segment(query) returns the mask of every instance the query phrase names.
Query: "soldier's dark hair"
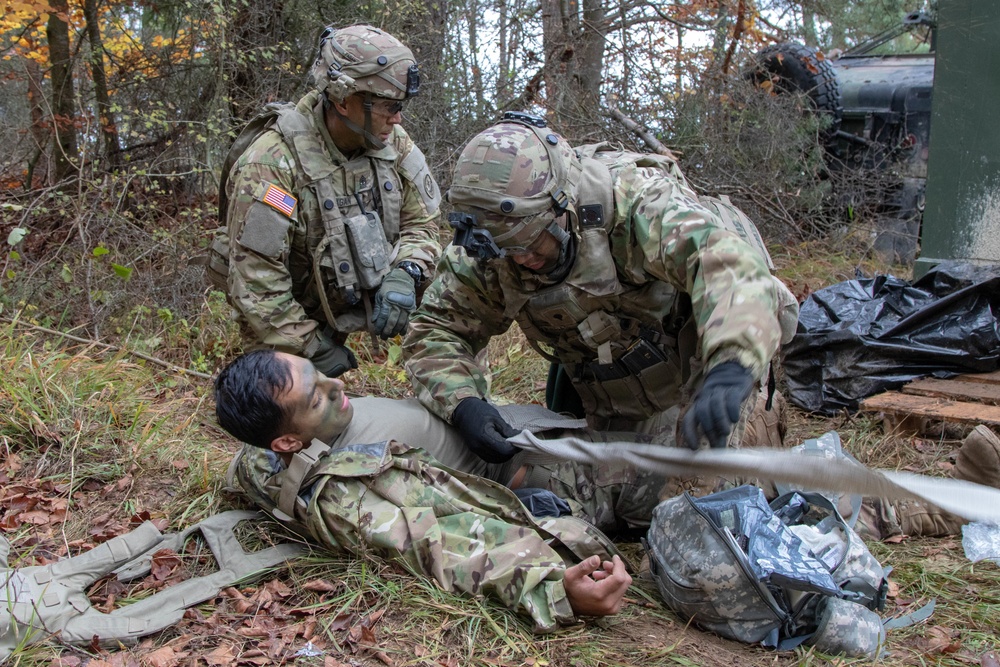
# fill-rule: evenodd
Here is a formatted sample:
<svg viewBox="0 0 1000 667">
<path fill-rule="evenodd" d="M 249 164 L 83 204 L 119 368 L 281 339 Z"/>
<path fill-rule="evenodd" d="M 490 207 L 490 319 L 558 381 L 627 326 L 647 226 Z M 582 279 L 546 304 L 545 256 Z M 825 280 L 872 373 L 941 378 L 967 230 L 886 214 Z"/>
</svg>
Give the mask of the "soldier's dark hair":
<svg viewBox="0 0 1000 667">
<path fill-rule="evenodd" d="M 286 433 L 288 415 L 277 400 L 278 396 L 292 384 L 291 368 L 279 359 L 273 350 L 261 349 L 240 356 L 223 369 L 215 381 L 214 392 L 217 420 L 226 431 L 243 442 L 268 450 L 272 441 Z"/>
</svg>

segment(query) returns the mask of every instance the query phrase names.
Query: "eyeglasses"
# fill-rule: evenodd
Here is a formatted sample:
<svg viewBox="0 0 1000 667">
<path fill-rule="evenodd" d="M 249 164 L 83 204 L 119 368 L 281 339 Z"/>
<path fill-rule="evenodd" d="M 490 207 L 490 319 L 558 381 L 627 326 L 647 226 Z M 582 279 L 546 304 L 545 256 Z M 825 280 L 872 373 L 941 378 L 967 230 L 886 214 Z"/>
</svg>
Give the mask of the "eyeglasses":
<svg viewBox="0 0 1000 667">
<path fill-rule="evenodd" d="M 408 100 L 394 100 L 383 98 L 374 98 L 371 107 L 373 112 L 383 116 L 390 117 L 402 112 L 405 108 Z"/>
</svg>

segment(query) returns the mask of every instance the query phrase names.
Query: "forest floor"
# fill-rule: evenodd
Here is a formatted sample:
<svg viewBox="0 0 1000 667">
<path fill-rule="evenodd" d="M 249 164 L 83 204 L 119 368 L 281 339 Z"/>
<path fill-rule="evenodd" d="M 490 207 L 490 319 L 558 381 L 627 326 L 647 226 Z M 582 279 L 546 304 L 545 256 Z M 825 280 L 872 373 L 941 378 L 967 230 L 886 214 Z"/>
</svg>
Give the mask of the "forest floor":
<svg viewBox="0 0 1000 667">
<path fill-rule="evenodd" d="M 178 623 L 129 647 L 67 646 L 56 637 L 16 649 L 8 665 L 52 666 L 295 665 L 483 666 L 782 665 L 866 664 L 822 655 L 806 647 L 779 653 L 722 639 L 695 629 L 664 608 L 652 582 L 637 575 L 622 613 L 546 636 L 535 636 L 521 619 L 490 601 L 448 594 L 378 557 L 340 557 L 314 552 L 251 582 L 228 587 L 212 599 L 189 610 Z M 37 566 L 86 549 L 151 520 L 162 530 L 177 531 L 221 510 L 252 507 L 246 499 L 224 489 L 226 467 L 239 445 L 215 424 L 210 381 L 162 368 L 127 353 L 64 340 L 25 325 L 8 322 L 0 327 L 0 534 L 11 542 L 11 567 Z M 890 632 L 884 664 L 1000 667 L 1000 566 L 966 561 L 959 537 L 939 539 L 905 539 L 868 545 L 883 564 L 894 567 L 884 618 L 896 616 L 936 599 L 936 611 L 928 621 Z M 947 475 L 963 432 L 932 436 L 886 432 L 878 415 L 819 418 L 791 409 L 788 439 L 793 443 L 836 429 L 849 451 L 868 466 Z M 201 541 L 193 540 L 184 550 L 157 555 L 150 576 L 127 585 L 103 577 L 88 590 L 97 610 L 108 611 L 144 598 L 169 585 L 212 570 L 213 562 Z M 515 330 L 490 344 L 496 395 L 507 401 L 542 401 L 546 367 Z M 386 355 L 364 358 L 348 384 L 350 392 L 400 397 L 410 391 L 393 349 Z M 853 276 L 827 256 L 820 271 L 786 263 L 782 276 L 797 293 Z M 240 539 L 249 546 L 294 539 L 277 524 L 264 521 L 246 528 Z M 622 550 L 638 564 L 642 547 L 623 543 Z"/>
</svg>

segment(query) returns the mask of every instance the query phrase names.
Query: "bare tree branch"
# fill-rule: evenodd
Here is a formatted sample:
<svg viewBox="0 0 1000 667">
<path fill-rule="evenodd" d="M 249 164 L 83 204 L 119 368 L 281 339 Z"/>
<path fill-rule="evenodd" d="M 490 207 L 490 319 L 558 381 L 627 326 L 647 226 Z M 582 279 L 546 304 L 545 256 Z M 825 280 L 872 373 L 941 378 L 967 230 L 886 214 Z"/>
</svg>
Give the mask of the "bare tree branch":
<svg viewBox="0 0 1000 667">
<path fill-rule="evenodd" d="M 609 105 L 608 110 L 608 115 L 623 125 L 625 128 L 634 133 L 655 152 L 661 155 L 676 159 L 676 155 L 665 146 L 647 129 L 641 126 L 636 122 L 628 117 L 615 107 Z"/>
</svg>

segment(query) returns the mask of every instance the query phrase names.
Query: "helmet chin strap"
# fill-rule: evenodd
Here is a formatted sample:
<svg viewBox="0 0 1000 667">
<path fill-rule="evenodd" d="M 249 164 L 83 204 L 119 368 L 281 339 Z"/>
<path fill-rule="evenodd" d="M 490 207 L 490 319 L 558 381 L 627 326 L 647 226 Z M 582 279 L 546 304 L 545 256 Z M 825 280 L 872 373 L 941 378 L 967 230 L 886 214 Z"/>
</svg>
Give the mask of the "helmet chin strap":
<svg viewBox="0 0 1000 667">
<path fill-rule="evenodd" d="M 558 223 L 559 217 L 551 221 L 545 230 L 554 236 L 560 244 L 560 252 L 558 260 L 553 270 L 548 275 L 558 281 L 567 273 L 570 266 L 572 257 L 571 248 L 572 235 Z"/>
<path fill-rule="evenodd" d="M 356 134 L 360 135 L 364 139 L 365 145 L 368 149 L 379 150 L 385 148 L 386 144 L 383 142 L 371 132 L 372 127 L 372 97 L 370 92 L 365 93 L 365 101 L 363 104 L 365 111 L 365 128 L 361 127 L 339 112 L 334 104 L 330 103 L 328 98 L 326 98 L 328 107 L 338 119 L 343 124 Z"/>
</svg>

